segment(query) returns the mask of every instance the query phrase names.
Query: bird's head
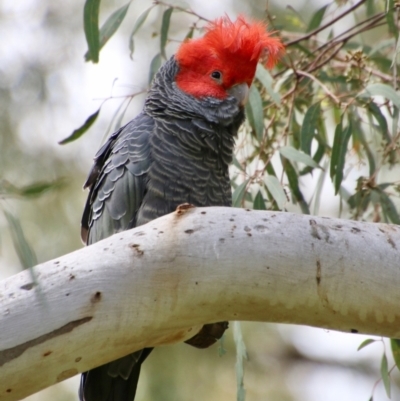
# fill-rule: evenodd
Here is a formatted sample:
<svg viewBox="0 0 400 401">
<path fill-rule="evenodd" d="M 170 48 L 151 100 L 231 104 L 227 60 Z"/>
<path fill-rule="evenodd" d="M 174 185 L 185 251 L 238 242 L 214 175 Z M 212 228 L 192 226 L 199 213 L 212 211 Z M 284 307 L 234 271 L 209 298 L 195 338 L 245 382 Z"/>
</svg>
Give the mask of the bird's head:
<svg viewBox="0 0 400 401">
<path fill-rule="evenodd" d="M 227 17 L 219 18 L 209 24 L 203 37 L 197 39 L 185 41 L 180 47 L 175 57 L 179 67 L 179 71 L 176 77 L 177 86 L 184 92 L 197 98 L 210 97 L 224 99 L 230 95 L 236 97 L 240 104 L 245 104 L 249 88 L 254 78 L 258 61 L 262 61 L 268 68 L 272 68 L 276 63 L 283 52 L 284 46 L 278 38 L 272 36 L 267 32 L 265 23 L 259 22 L 247 22 L 243 16 L 239 16 L 237 20 L 233 22 Z"/>
</svg>

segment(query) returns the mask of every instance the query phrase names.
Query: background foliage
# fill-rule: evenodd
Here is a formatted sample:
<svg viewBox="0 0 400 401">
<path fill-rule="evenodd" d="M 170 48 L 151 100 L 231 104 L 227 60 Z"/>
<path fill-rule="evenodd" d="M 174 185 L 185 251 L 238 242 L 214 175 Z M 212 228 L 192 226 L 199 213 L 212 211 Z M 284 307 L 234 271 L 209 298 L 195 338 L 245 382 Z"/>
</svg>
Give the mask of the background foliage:
<svg viewBox="0 0 400 401">
<path fill-rule="evenodd" d="M 393 1 L 336 1 L 280 7 L 283 3 L 238 0 L 225 9 L 233 17 L 240 12 L 266 20 L 286 44 L 286 56 L 271 73 L 259 65 L 246 110 L 248 119 L 238 138 L 234 163 L 231 169 L 234 206 L 336 216 L 361 220 L 399 224 L 399 158 L 400 133 L 398 127 L 400 100 L 397 66 L 400 43 L 398 39 L 399 5 Z M 43 9 L 42 28 L 58 38 L 43 56 L 40 52 L 18 71 L 0 70 L 1 171 L 0 206 L 4 212 L 1 230 L 3 240 L 1 265 L 4 275 L 13 273 L 4 269 L 15 250 L 24 268 L 79 247 L 78 226 L 85 195 L 78 190 L 101 139 L 131 119 L 140 108 L 146 88 L 160 65 L 172 55 L 181 41 L 199 35 L 207 20 L 222 15 L 218 7 L 205 10 L 195 2 L 142 2 L 140 7 L 133 2 L 105 2 L 86 0 L 84 7 L 78 2 L 61 11 L 49 2 Z M 342 362 L 302 348 L 301 332 L 271 325 L 245 324 L 244 335 L 250 360 L 245 364 L 247 400 L 268 399 L 293 400 L 316 399 L 317 385 L 308 393 L 306 381 L 322 366 L 328 379 L 334 382 L 334 369 L 365 381 L 364 388 L 348 398 L 353 400 L 384 399 L 391 394 L 399 397 L 399 376 L 393 367 L 400 365 L 399 341 L 384 342 L 375 362 Z M 225 340 L 226 355 L 221 359 L 214 348 L 202 352 L 180 345 L 159 350 L 148 362 L 138 399 L 234 399 L 236 395 L 234 363 L 236 358 L 232 339 Z M 121 95 L 115 95 L 115 83 L 107 82 L 112 89 L 111 95 L 101 99 L 94 112 L 81 116 L 81 127 L 75 114 L 69 117 L 77 127 L 69 136 L 60 118 L 67 99 L 57 96 L 72 80 L 70 70 L 66 71 L 67 80 L 56 74 L 73 58 L 75 66 L 84 60 L 92 64 L 110 61 L 115 54 L 143 64 L 139 76 L 134 77 L 135 88 L 130 87 Z M 114 45 L 107 42 L 115 34 L 125 42 L 113 56 L 106 52 Z M 359 348 L 376 347 L 376 341 L 366 339 Z M 70 144 L 62 148 L 56 146 L 52 134 L 55 130 L 61 144 Z M 76 32 L 81 41 L 76 47 L 69 40 Z M 7 7 L 3 5 L 0 17 L 7 22 Z M 76 394 L 64 392 L 65 399 L 76 399 Z M 44 116 L 49 113 L 55 117 L 49 124 Z M 390 345 L 395 352 L 396 362 L 391 358 Z M 325 388 L 324 399 L 329 400 L 329 390 Z M 31 125 L 37 128 L 35 133 L 29 131 Z M 143 42 L 148 49 L 144 58 Z M 340 399 L 346 399 L 344 387 Z M 83 12 L 84 29 L 80 26 Z M 94 131 L 99 133 L 93 142 Z"/>
</svg>

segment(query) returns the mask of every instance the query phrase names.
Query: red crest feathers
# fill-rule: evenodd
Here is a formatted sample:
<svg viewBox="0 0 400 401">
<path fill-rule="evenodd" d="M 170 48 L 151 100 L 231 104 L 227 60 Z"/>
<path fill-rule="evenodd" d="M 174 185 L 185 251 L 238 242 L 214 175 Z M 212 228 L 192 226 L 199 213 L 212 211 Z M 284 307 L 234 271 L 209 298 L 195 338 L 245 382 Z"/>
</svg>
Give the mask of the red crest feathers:
<svg viewBox="0 0 400 401">
<path fill-rule="evenodd" d="M 220 18 L 210 23 L 206 29 L 205 35 L 199 39 L 189 40 L 181 45 L 175 57 L 179 64 L 181 70 L 177 77 L 177 84 L 183 90 L 197 97 L 206 96 L 215 96 L 219 98 L 227 97 L 226 90 L 236 84 L 245 82 L 250 86 L 255 74 L 257 62 L 261 59 L 267 68 L 272 68 L 284 51 L 284 47 L 279 38 L 273 37 L 266 29 L 266 25 L 262 22 L 247 22 L 243 16 L 239 16 L 234 22 L 227 17 Z M 208 77 L 215 69 L 223 73 L 223 83 L 218 85 Z"/>
</svg>

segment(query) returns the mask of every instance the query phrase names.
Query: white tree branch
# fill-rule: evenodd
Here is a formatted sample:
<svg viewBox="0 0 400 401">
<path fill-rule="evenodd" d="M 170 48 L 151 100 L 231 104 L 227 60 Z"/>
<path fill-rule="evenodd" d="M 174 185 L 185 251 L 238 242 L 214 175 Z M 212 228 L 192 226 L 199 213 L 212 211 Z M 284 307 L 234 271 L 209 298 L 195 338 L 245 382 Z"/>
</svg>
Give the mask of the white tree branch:
<svg viewBox="0 0 400 401">
<path fill-rule="evenodd" d="M 400 338 L 400 227 L 392 225 L 365 223 L 284 213 L 262 212 L 230 208 L 181 208 L 176 212 L 132 230 L 117 234 L 105 240 L 34 268 L 39 285 L 33 283 L 28 270 L 0 282 L 0 400 L 17 400 L 71 376 L 146 346 L 153 346 L 185 340 L 197 332 L 203 323 L 227 320 L 244 320 L 303 324 L 350 332 L 367 333 Z"/>
</svg>

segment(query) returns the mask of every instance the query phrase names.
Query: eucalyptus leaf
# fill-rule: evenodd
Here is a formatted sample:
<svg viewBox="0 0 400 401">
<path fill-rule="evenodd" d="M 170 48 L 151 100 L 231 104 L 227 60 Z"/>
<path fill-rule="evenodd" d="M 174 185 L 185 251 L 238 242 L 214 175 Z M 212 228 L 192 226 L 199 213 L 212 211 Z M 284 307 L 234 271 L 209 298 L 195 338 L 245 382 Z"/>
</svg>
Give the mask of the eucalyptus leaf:
<svg viewBox="0 0 400 401">
<path fill-rule="evenodd" d="M 99 51 L 116 31 L 121 24 L 126 15 L 130 5 L 130 1 L 128 3 L 118 9 L 109 17 L 101 28 L 99 34 Z M 85 60 L 87 61 L 91 60 L 91 54 L 88 50 L 85 55 Z"/>
<path fill-rule="evenodd" d="M 96 120 L 100 112 L 101 108 L 100 107 L 97 111 L 88 117 L 82 126 L 72 132 L 72 134 L 67 137 L 59 142 L 60 146 L 70 142 L 74 141 L 79 138 L 86 132 L 87 132 Z"/>
<path fill-rule="evenodd" d="M 280 154 L 290 160 L 296 162 L 300 162 L 307 165 L 311 167 L 320 168 L 320 167 L 310 156 L 303 152 L 294 148 L 291 146 L 284 146 L 279 149 Z"/>
<path fill-rule="evenodd" d="M 391 86 L 384 84 L 379 83 L 375 83 L 367 86 L 363 92 L 358 95 L 359 97 L 363 97 L 380 96 L 384 97 L 391 101 L 397 109 L 400 109 L 400 93 L 396 92 Z"/>
<path fill-rule="evenodd" d="M 129 41 L 129 42 L 130 55 L 131 59 L 134 52 L 134 36 L 138 31 L 141 27 L 147 18 L 150 12 L 153 8 L 155 6 L 152 6 L 148 8 L 139 16 L 134 25 L 130 36 Z"/>
<path fill-rule="evenodd" d="M 99 16 L 100 0 L 86 0 L 84 7 L 84 30 L 88 47 L 88 53 L 89 55 L 87 59 L 93 61 L 94 63 L 98 63 L 99 59 L 100 42 L 99 21 Z"/>
<path fill-rule="evenodd" d="M 265 175 L 264 180 L 265 184 L 268 190 L 276 202 L 279 209 L 283 210 L 287 201 L 286 195 L 279 180 L 274 176 L 270 175 Z"/>
<path fill-rule="evenodd" d="M 164 11 L 162 19 L 161 31 L 160 40 L 160 50 L 162 57 L 166 59 L 167 57 L 165 51 L 165 47 L 167 43 L 168 38 L 168 34 L 172 12 L 174 11 L 174 8 L 170 7 Z"/>
<path fill-rule="evenodd" d="M 270 73 L 269 72 L 262 64 L 258 63 L 257 66 L 256 73 L 256 77 L 261 83 L 265 88 L 273 101 L 279 106 L 281 102 L 281 98 L 280 94 L 275 91 L 274 90 L 272 85 L 273 83 L 273 79 Z"/>
</svg>

